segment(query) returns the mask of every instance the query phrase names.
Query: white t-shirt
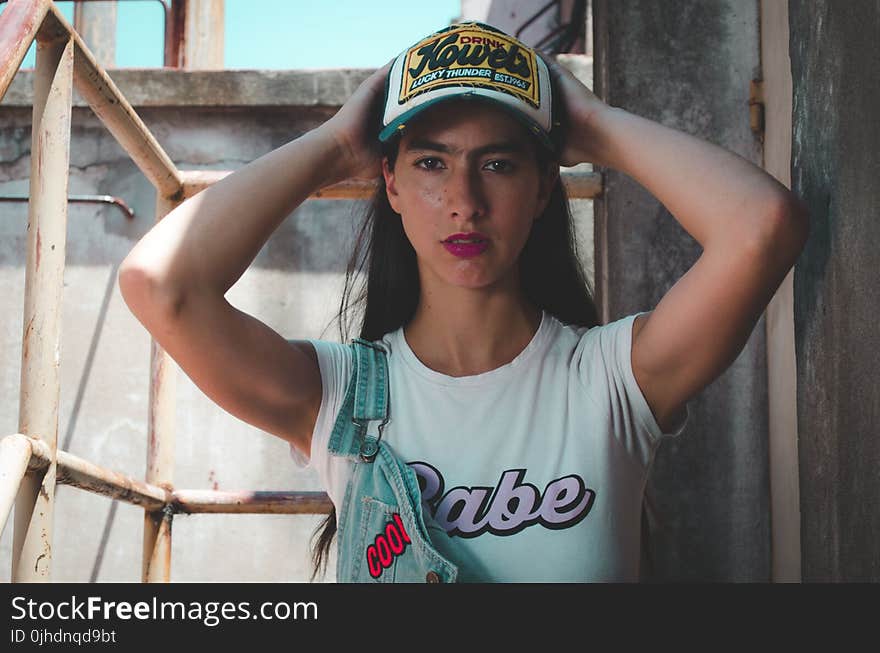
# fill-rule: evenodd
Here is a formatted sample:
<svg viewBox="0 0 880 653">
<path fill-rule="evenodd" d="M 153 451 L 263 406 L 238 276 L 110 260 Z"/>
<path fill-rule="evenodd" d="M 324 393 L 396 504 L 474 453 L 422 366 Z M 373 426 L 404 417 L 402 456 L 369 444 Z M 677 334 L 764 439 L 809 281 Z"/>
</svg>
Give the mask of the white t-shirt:
<svg viewBox="0 0 880 653">
<path fill-rule="evenodd" d="M 565 325 L 545 311 L 539 329 L 524 350 L 510 363 L 479 375 L 451 377 L 426 367 L 409 348 L 401 328 L 382 337 L 389 351 L 390 418 L 382 437 L 418 474 L 424 507 L 448 533 L 433 543 L 440 552 L 459 566 L 461 581 L 567 582 L 639 580 L 641 506 L 647 474 L 661 436 L 681 434 L 689 415 L 669 434 L 662 433 L 634 377 L 631 365 L 631 333 L 636 313 L 604 326 L 590 328 Z M 347 345 L 311 339 L 317 353 L 323 385 L 322 402 L 313 433 L 309 465 L 316 470 L 333 503 L 339 508 L 354 463 L 328 454 L 327 444 L 352 372 L 352 355 Z M 291 449 L 295 459 L 305 465 L 306 460 Z"/>
</svg>

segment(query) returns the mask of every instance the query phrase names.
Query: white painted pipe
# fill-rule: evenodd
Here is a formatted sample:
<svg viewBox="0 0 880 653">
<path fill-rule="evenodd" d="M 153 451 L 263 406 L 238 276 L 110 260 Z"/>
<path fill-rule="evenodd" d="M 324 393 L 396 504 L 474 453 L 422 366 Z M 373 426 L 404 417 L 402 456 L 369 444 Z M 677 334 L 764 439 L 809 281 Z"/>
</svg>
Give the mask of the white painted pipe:
<svg viewBox="0 0 880 653">
<path fill-rule="evenodd" d="M 19 490 L 22 480 L 26 474 L 31 457 L 32 451 L 29 439 L 21 434 L 11 434 L 0 440 L 0 520 L 2 524 L 0 528 L 0 535 L 5 530 L 5 526 Z"/>
<path fill-rule="evenodd" d="M 30 188 L 25 277 L 25 299 L 18 432 L 44 441 L 52 453 L 53 461 L 43 473 L 25 475 L 16 502 L 12 558 L 12 582 L 46 582 L 50 580 L 55 482 L 54 453 L 57 441 L 60 374 L 61 301 L 66 249 L 71 105 L 72 96 L 73 42 L 68 37 L 47 41 L 37 40 L 36 72 L 34 80 Z"/>
</svg>

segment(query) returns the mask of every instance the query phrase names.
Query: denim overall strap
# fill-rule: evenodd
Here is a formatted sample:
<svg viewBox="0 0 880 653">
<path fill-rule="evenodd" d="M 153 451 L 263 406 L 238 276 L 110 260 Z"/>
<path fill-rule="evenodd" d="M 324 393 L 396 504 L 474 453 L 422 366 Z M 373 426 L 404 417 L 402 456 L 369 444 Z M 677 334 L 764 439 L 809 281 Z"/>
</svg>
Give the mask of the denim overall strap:
<svg viewBox="0 0 880 653">
<path fill-rule="evenodd" d="M 420 490 L 416 473 L 393 453 L 389 444 L 381 441 L 382 429 L 388 421 L 390 409 L 389 371 L 385 347 L 357 338 L 350 343 L 353 359 L 352 374 L 328 444 L 328 453 L 352 460 L 354 465 L 341 506 L 337 506 L 338 543 L 337 576 L 338 582 L 456 582 L 458 567 L 442 556 L 432 543 L 431 531 L 441 532 L 433 522 L 427 524 L 422 511 Z M 378 423 L 378 434 L 369 433 L 369 425 Z"/>
<path fill-rule="evenodd" d="M 350 380 L 328 444 L 328 449 L 331 454 L 371 463 L 377 453 L 382 430 L 389 420 L 389 390 L 387 361 L 385 349 L 378 344 L 356 337 L 349 345 L 353 353 L 354 370 Z M 376 434 L 369 433 L 369 424 L 379 422 Z"/>
</svg>

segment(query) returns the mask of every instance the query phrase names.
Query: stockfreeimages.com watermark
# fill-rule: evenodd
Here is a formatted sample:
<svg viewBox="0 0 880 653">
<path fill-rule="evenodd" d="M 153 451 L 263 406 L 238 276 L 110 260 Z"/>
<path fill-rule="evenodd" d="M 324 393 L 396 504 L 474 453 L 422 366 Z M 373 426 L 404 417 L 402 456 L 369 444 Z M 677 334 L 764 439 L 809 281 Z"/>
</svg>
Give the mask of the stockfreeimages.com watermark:
<svg viewBox="0 0 880 653">
<path fill-rule="evenodd" d="M 284 621 L 289 620 L 318 620 L 318 605 L 314 602 L 262 602 L 255 606 L 249 601 L 234 602 L 208 601 L 170 601 L 160 600 L 156 597 L 146 601 L 108 601 L 99 596 L 89 596 L 81 599 L 72 594 L 69 600 L 45 600 L 39 601 L 16 595 L 12 600 L 12 621 L 31 620 L 91 621 L 102 620 L 109 622 L 137 620 L 142 621 L 189 621 L 198 622 L 208 627 L 214 627 L 225 621 L 248 620 Z"/>
</svg>

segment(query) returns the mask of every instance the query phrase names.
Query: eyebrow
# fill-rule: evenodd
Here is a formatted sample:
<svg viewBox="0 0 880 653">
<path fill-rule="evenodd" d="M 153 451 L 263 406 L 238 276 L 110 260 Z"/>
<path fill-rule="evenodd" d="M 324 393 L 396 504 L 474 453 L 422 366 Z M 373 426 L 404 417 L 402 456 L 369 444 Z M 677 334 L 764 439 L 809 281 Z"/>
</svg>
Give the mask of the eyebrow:
<svg viewBox="0 0 880 653">
<path fill-rule="evenodd" d="M 523 153 L 527 150 L 523 143 L 515 141 L 501 141 L 503 142 L 490 143 L 474 149 L 472 153 L 478 156 L 489 152 L 510 153 Z M 452 153 L 452 148 L 445 144 L 425 139 L 416 138 L 409 142 L 406 148 L 409 151 L 417 151 L 422 150 L 435 151 L 445 153 Z"/>
</svg>

